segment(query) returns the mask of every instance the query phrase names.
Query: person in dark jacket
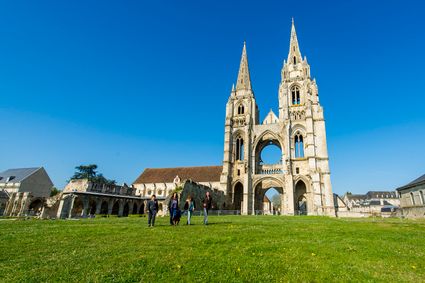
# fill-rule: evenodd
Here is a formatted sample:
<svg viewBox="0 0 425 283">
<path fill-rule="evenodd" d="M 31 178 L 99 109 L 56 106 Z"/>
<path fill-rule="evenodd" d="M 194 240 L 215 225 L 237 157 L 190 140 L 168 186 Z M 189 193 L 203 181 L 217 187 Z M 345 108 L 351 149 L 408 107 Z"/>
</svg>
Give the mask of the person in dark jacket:
<svg viewBox="0 0 425 283">
<path fill-rule="evenodd" d="M 151 199 L 148 203 L 147 205 L 148 215 L 148 227 L 153 227 L 155 223 L 156 214 L 157 214 L 159 208 L 158 203 L 158 202 L 155 195 L 152 195 Z"/>
<path fill-rule="evenodd" d="M 212 207 L 212 197 L 210 195 L 209 191 L 207 191 L 205 197 L 203 201 L 204 219 L 204 224 L 207 225 L 208 223 L 208 212 Z"/>
<path fill-rule="evenodd" d="M 175 192 L 174 192 L 168 204 L 168 207 L 170 215 L 170 225 L 174 225 L 174 219 L 176 215 L 178 208 L 179 210 L 178 201 L 178 194 Z"/>
</svg>

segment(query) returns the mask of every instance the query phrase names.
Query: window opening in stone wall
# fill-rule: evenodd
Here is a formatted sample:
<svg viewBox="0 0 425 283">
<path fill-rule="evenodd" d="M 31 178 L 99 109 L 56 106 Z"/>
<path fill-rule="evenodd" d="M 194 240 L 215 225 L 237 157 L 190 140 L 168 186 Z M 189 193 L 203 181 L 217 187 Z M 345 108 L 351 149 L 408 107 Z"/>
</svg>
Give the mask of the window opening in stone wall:
<svg viewBox="0 0 425 283">
<path fill-rule="evenodd" d="M 296 86 L 294 86 L 291 91 L 292 95 L 292 104 L 295 105 L 299 105 L 300 103 L 300 91 L 298 87 Z"/>
<path fill-rule="evenodd" d="M 295 55 L 293 58 L 293 63 L 296 64 L 297 64 Z"/>
<path fill-rule="evenodd" d="M 241 103 L 241 105 L 239 105 L 238 110 L 238 114 L 244 114 L 244 107 Z"/>
<path fill-rule="evenodd" d="M 236 160 L 243 160 L 244 152 L 244 147 L 243 140 L 242 138 L 238 138 L 236 141 Z"/>
<path fill-rule="evenodd" d="M 294 139 L 295 141 L 295 156 L 296 158 L 300 158 L 304 157 L 304 152 L 303 139 L 302 135 L 301 135 L 297 133 L 297 134 Z"/>
<path fill-rule="evenodd" d="M 296 174 L 299 174 L 299 169 L 300 168 L 296 167 Z"/>
</svg>

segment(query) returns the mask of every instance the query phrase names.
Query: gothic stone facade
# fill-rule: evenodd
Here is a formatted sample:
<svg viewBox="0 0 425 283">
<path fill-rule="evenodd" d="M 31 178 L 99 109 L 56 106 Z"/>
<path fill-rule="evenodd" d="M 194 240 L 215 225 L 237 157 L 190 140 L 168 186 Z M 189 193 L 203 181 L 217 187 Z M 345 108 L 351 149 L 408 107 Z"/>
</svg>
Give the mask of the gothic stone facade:
<svg viewBox="0 0 425 283">
<path fill-rule="evenodd" d="M 317 82 L 310 77 L 310 68 L 306 57 L 302 58 L 294 25 L 292 24 L 289 53 L 282 69 L 278 95 L 279 110 L 278 115 L 270 111 L 261 124 L 259 111 L 251 84 L 246 48 L 244 44 L 236 86 L 232 88 L 226 107 L 224 139 L 224 157 L 222 166 L 202 167 L 202 174 L 198 172 L 201 167 L 146 169 L 133 185 L 141 196 L 147 197 L 153 194 L 167 197 L 181 180 L 192 179 L 199 183 L 224 192 L 225 196 L 226 209 L 240 210 L 244 214 L 255 214 L 265 210 L 263 199 L 268 188 L 275 188 L 281 195 L 281 206 L 278 210 L 283 214 L 290 215 L 298 214 L 321 215 L 335 215 L 334 200 L 331 184 L 326 139 L 325 123 L 323 109 L 319 102 Z M 272 144 L 278 146 L 281 152 L 281 158 L 279 164 L 264 164 L 261 158 L 262 149 Z M 218 177 L 216 171 L 220 170 Z"/>
<path fill-rule="evenodd" d="M 310 67 L 307 61 L 306 57 L 302 58 L 294 25 L 292 24 L 289 53 L 281 71 L 281 80 L 278 94 L 279 110 L 278 115 L 270 111 L 261 124 L 259 111 L 251 84 L 246 48 L 244 44 L 236 86 L 232 88 L 226 107 L 223 170 L 221 177 L 221 185 L 235 209 L 241 209 L 243 214 L 254 214 L 257 210 L 261 210 L 265 191 L 272 187 L 277 189 L 281 196 L 281 211 L 287 215 L 301 214 L 318 215 L 335 215 L 327 150 L 325 124 L 323 109 L 319 102 L 318 89 L 316 82 L 310 75 Z M 261 159 L 261 153 L 264 148 L 272 143 L 281 149 L 281 161 L 277 164 L 264 164 Z"/>
</svg>

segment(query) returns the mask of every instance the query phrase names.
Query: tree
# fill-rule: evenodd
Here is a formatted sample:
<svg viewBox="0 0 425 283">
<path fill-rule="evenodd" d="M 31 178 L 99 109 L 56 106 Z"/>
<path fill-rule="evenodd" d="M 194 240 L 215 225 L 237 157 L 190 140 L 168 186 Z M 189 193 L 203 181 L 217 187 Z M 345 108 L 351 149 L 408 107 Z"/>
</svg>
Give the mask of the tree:
<svg viewBox="0 0 425 283">
<path fill-rule="evenodd" d="M 96 177 L 97 173 L 96 171 L 97 167 L 97 165 L 93 164 L 89 165 L 81 165 L 74 168 L 77 170 L 71 178 L 72 179 L 87 179 L 91 180 Z"/>
<path fill-rule="evenodd" d="M 60 189 L 59 191 L 56 187 L 52 187 L 51 190 L 50 197 L 52 197 L 60 193 Z"/>
<path fill-rule="evenodd" d="M 271 201 L 273 205 L 273 207 L 278 208 L 281 206 L 281 199 L 280 194 L 276 194 L 272 196 L 272 200 Z"/>
<path fill-rule="evenodd" d="M 76 171 L 72 177 L 71 176 L 71 180 L 86 179 L 93 182 L 101 184 L 111 185 L 115 185 L 116 181 L 105 178 L 102 174 L 97 173 L 96 168 L 97 170 L 97 165 L 93 164 L 89 164 L 91 165 L 82 165 L 75 167 Z"/>
</svg>

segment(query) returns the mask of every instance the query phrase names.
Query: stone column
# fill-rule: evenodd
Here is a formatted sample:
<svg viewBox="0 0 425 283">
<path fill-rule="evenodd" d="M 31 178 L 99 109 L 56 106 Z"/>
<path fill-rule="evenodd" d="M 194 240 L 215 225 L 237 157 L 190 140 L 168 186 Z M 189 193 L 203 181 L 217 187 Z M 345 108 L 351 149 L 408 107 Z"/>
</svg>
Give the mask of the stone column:
<svg viewBox="0 0 425 283">
<path fill-rule="evenodd" d="M 108 208 L 108 216 L 112 214 L 113 204 L 114 206 L 114 201 L 112 198 L 110 201 L 109 199 Z"/>
<path fill-rule="evenodd" d="M 96 201 L 96 209 L 95 213 L 96 215 L 100 214 L 101 210 L 101 206 L 103 201 L 101 198 L 98 198 Z"/>
<path fill-rule="evenodd" d="M 285 181 L 284 204 L 282 214 L 287 215 L 294 215 L 295 211 L 294 210 L 294 189 L 293 178 L 291 174 L 288 174 L 285 179 Z"/>
<path fill-rule="evenodd" d="M 85 218 L 86 216 L 87 218 L 87 214 L 89 207 L 89 198 L 85 196 L 84 196 L 82 200 L 83 204 L 83 208 L 81 213 L 81 217 Z"/>
<path fill-rule="evenodd" d="M 70 203 L 68 213 L 67 218 L 71 218 L 72 216 L 72 212 L 74 204 L 74 203 L 76 196 L 72 194 L 71 196 L 70 194 Z"/>
<path fill-rule="evenodd" d="M 124 205 L 124 201 L 122 200 L 119 201 L 119 206 L 118 217 L 122 217 L 123 215 Z"/>
</svg>

